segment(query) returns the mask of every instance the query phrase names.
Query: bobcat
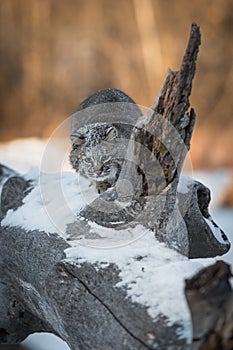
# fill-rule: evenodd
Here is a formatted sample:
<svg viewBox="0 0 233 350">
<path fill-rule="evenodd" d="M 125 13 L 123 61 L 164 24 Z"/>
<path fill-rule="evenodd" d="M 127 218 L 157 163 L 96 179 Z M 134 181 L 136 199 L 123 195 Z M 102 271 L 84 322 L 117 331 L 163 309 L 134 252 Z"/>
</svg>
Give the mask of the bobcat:
<svg viewBox="0 0 233 350">
<path fill-rule="evenodd" d="M 98 193 L 101 193 L 114 186 L 119 176 L 126 152 L 127 148 L 127 144 L 131 134 L 133 127 L 141 113 L 140 109 L 131 98 L 119 90 L 113 89 L 105 89 L 97 92 L 82 102 L 77 111 L 82 111 L 88 113 L 88 109 L 85 111 L 86 108 L 93 106 L 100 105 L 104 107 L 114 102 L 120 102 L 123 104 L 113 105 L 119 107 L 119 114 L 126 103 L 130 105 L 131 118 L 129 123 L 125 122 L 115 122 L 102 120 L 97 122 L 79 126 L 79 120 L 78 113 L 73 116 L 71 137 L 72 147 L 70 155 L 70 160 L 71 164 L 75 170 L 95 184 Z M 98 108 L 98 113 L 102 110 Z"/>
</svg>

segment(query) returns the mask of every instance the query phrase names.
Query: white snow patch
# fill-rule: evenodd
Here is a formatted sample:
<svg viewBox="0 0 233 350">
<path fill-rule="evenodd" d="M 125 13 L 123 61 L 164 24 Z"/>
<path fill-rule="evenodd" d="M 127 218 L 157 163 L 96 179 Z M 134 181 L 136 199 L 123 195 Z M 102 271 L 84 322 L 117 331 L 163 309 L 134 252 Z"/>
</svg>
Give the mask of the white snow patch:
<svg viewBox="0 0 233 350">
<path fill-rule="evenodd" d="M 96 240 L 86 239 L 84 236 L 83 239 L 76 242 L 85 245 L 92 246 L 98 248 L 110 248 L 125 245 L 132 242 L 142 236 L 146 234 L 145 226 L 139 224 L 134 227 L 132 227 L 125 229 L 117 229 L 104 227 L 93 222 L 89 221 L 88 223 L 91 228 L 90 233 L 96 234 L 101 238 Z"/>
<path fill-rule="evenodd" d="M 29 194 L 24 198 L 23 202 L 24 204 L 16 210 L 9 210 L 4 218 L 1 223 L 2 227 L 3 226 L 23 227 L 26 231 L 35 230 L 43 231 L 52 233 L 56 231 L 49 217 L 46 212 L 45 206 L 43 204 L 41 196 L 40 189 L 38 185 L 38 179 L 33 178 L 35 186 Z"/>
<path fill-rule="evenodd" d="M 65 238 L 65 233 L 67 224 L 74 222 L 77 214 L 87 203 L 95 198 L 95 192 L 89 187 L 89 183 L 86 179 L 79 177 L 74 173 L 65 173 L 47 174 L 41 173 L 38 178 L 39 171 L 34 166 L 25 176 L 26 179 L 31 179 L 34 183 L 34 187 L 30 193 L 23 199 L 23 205 L 16 210 L 9 210 L 6 216 L 2 221 L 2 226 L 8 226 L 21 227 L 28 231 L 35 230 L 44 231 L 48 233 L 57 233 L 61 235 Z"/>
<path fill-rule="evenodd" d="M 177 190 L 179 193 L 186 194 L 190 191 L 193 185 L 193 179 L 189 176 L 185 174 L 182 174 L 180 177 L 179 182 L 177 188 Z"/>
<path fill-rule="evenodd" d="M 210 229 L 213 234 L 218 241 L 219 242 L 223 244 L 228 244 L 228 242 L 223 239 L 222 234 L 222 233 L 219 227 L 217 227 L 214 225 L 212 220 L 211 217 L 209 218 L 204 218 Z"/>
<path fill-rule="evenodd" d="M 133 302 L 137 302 L 147 307 L 148 314 L 155 320 L 162 314 L 166 316 L 169 326 L 176 322 L 180 323 L 183 329 L 179 336 L 191 342 L 191 322 L 189 312 L 184 295 L 184 280 L 190 277 L 204 266 L 214 262 L 214 259 L 201 259 L 191 260 L 168 248 L 163 244 L 158 242 L 154 237 L 152 232 L 147 230 L 145 235 L 132 243 L 125 246 L 109 249 L 96 249 L 71 242 L 73 247 L 66 249 L 66 253 L 68 260 L 75 262 L 79 265 L 85 262 L 89 262 L 94 265 L 96 269 L 105 268 L 112 263 L 119 269 L 121 281 L 115 286 L 119 288 L 125 287 L 127 290 L 127 295 Z"/>
<path fill-rule="evenodd" d="M 211 215 L 215 218 L 216 222 L 223 230 L 226 234 L 229 239 L 231 243 L 231 248 L 228 253 L 227 253 L 220 258 L 233 266 L 233 209 L 231 208 L 216 208 L 212 211 Z M 232 288 L 233 286 L 233 278 L 232 280 Z"/>
</svg>

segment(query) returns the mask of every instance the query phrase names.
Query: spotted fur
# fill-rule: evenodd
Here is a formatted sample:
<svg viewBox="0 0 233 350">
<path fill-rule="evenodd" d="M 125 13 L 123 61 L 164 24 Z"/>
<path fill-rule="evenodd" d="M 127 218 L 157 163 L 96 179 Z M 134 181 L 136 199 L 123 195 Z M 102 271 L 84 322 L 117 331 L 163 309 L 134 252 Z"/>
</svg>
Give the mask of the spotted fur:
<svg viewBox="0 0 233 350">
<path fill-rule="evenodd" d="M 132 130 L 132 119 L 136 120 L 142 113 L 131 98 L 119 90 L 113 89 L 100 90 L 80 104 L 78 111 L 82 111 L 86 112 L 88 107 L 95 105 L 116 102 L 122 102 L 122 106 L 118 104 L 120 113 L 122 107 L 124 113 L 124 102 L 131 105 L 130 112 L 133 111 L 130 122 L 121 123 L 107 122 L 98 122 L 91 124 L 80 126 L 79 117 L 75 115 L 72 121 L 72 128 L 71 137 L 72 149 L 70 155 L 70 162 L 75 170 L 95 184 L 98 192 L 100 193 L 105 191 L 110 187 L 114 186 L 119 176 L 126 152 L 127 146 Z"/>
</svg>

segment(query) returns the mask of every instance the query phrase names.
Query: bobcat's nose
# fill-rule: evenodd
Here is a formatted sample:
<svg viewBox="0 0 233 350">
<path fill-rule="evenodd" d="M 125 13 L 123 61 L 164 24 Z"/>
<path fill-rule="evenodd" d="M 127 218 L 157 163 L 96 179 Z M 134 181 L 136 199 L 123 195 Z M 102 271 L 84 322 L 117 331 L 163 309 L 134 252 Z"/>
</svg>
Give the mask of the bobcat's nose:
<svg viewBox="0 0 233 350">
<path fill-rule="evenodd" d="M 96 169 L 98 170 L 95 170 L 96 175 L 98 175 L 99 176 L 102 172 L 102 170 L 100 169 Z"/>
</svg>

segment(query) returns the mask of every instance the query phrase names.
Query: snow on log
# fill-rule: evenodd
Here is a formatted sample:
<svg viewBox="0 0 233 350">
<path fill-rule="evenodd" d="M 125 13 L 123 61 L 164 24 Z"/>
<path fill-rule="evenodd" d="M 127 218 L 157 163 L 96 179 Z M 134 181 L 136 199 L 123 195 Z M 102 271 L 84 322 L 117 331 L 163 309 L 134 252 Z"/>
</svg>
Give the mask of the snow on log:
<svg viewBox="0 0 233 350">
<path fill-rule="evenodd" d="M 153 232 L 142 224 L 135 226 L 134 230 L 122 229 L 116 238 L 116 231 L 90 222 L 90 226 L 93 230 L 88 237 L 80 233 L 80 239 L 70 240 L 70 234 L 62 237 L 58 228 L 52 224 L 46 215 L 36 178 L 32 178 L 32 174 L 28 174 L 24 181 L 17 181 L 19 198 L 24 200 L 21 206 L 15 201 L 7 212 L 3 213 L 0 236 L 2 277 L 1 282 L 1 342 L 12 343 L 21 341 L 30 333 L 43 331 L 55 333 L 65 340 L 72 349 L 88 349 L 93 348 L 110 349 L 152 349 L 156 347 L 166 349 L 170 346 L 176 349 L 186 349 L 191 340 L 191 321 L 183 293 L 184 280 L 213 260 L 190 260 L 164 244 L 155 239 Z M 178 187 L 180 195 L 195 193 L 190 210 L 193 214 L 199 207 L 207 209 L 206 203 L 199 199 L 199 204 L 195 204 L 199 184 L 181 177 L 181 182 Z M 198 232 L 205 229 L 201 226 L 205 221 L 202 212 L 198 209 L 197 221 L 193 227 Z M 66 208 L 59 207 L 64 226 L 74 226 L 70 221 L 74 218 L 66 215 Z M 64 179 L 67 187 L 75 186 L 75 174 L 66 174 Z M 4 185 L 3 191 L 13 185 L 15 177 L 11 177 Z M 46 180 L 54 185 L 57 179 L 50 174 Z M 32 179 L 29 189 L 24 188 L 29 175 Z M 10 203 L 5 203 L 7 197 L 3 196 L 2 208 L 8 207 Z M 102 248 L 105 244 L 111 242 L 111 249 Z M 75 222 L 75 230 L 80 229 Z M 90 245 L 95 241 L 96 247 Z M 54 197 L 55 205 L 59 205 Z"/>
</svg>

